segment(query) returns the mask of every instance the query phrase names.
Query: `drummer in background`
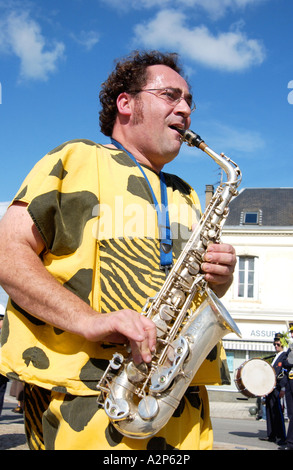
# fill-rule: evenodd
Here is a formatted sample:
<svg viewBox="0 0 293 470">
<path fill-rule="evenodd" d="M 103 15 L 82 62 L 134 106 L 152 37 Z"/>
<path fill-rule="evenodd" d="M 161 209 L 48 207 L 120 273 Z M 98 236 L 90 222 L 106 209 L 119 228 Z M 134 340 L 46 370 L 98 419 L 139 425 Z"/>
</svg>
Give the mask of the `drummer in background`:
<svg viewBox="0 0 293 470">
<path fill-rule="evenodd" d="M 276 333 L 273 343 L 276 351 L 276 355 L 273 360 L 271 365 L 276 373 L 276 386 L 270 394 L 266 396 L 266 411 L 267 433 L 267 437 L 259 439 L 272 442 L 276 442 L 278 439 L 278 444 L 281 446 L 286 444 L 286 433 L 283 412 L 281 406 L 280 399 L 285 396 L 285 390 L 287 379 L 283 372 L 283 361 L 287 356 L 287 352 L 283 352 L 283 347 L 280 339 L 283 335 L 280 333 Z"/>
<path fill-rule="evenodd" d="M 286 389 L 285 393 L 287 409 L 287 412 L 289 420 L 289 424 L 287 432 L 287 437 L 286 441 L 287 443 L 286 447 L 281 448 L 287 450 L 293 450 L 293 342 L 290 343 L 285 359 L 283 361 L 283 365 L 286 377 L 287 377 Z M 289 331 L 291 335 L 293 341 L 293 323 L 289 323 Z"/>
</svg>

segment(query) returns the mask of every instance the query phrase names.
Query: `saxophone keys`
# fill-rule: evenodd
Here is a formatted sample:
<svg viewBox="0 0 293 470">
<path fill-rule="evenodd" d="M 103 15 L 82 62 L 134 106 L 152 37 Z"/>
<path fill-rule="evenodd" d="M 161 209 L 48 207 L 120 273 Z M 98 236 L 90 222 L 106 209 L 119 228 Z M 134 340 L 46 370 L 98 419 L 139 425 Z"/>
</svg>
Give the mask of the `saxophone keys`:
<svg viewBox="0 0 293 470">
<path fill-rule="evenodd" d="M 203 232 L 201 241 L 202 247 L 198 247 L 196 250 L 197 259 L 199 260 L 203 260 L 204 256 L 206 252 L 206 248 L 209 240 L 206 237 L 205 239 L 205 235 Z"/>
<path fill-rule="evenodd" d="M 216 207 L 214 211 L 217 216 L 223 216 L 224 212 L 225 209 L 220 207 Z"/>
<path fill-rule="evenodd" d="M 230 211 L 230 208 L 228 207 L 226 207 L 223 212 L 223 216 L 226 218 L 228 215 Z"/>
<path fill-rule="evenodd" d="M 126 400 L 122 399 L 114 399 L 109 397 L 105 400 L 104 409 L 109 418 L 115 420 L 122 420 L 128 417 L 129 415 L 129 406 Z"/>
<path fill-rule="evenodd" d="M 141 400 L 138 405 L 138 412 L 140 416 L 143 420 L 149 420 L 155 417 L 157 414 L 159 410 L 159 406 L 157 400 L 157 399 L 150 395 L 148 395 L 141 399 Z"/>
<path fill-rule="evenodd" d="M 135 365 L 133 361 L 130 361 L 127 366 L 126 369 L 127 376 L 130 382 L 133 383 L 137 383 L 142 382 L 146 378 L 148 373 L 148 369 L 147 365 L 143 362 L 139 365 Z"/>
<path fill-rule="evenodd" d="M 184 287 L 190 288 L 192 285 L 194 280 L 189 271 L 189 269 L 188 267 L 184 267 L 181 271 L 180 273 L 180 277 L 182 278 L 184 285 Z"/>
<path fill-rule="evenodd" d="M 157 337 L 159 338 L 164 335 L 165 335 L 168 329 L 168 327 L 165 321 L 161 318 L 159 313 L 158 313 L 152 319 L 155 324 L 157 328 Z"/>
<path fill-rule="evenodd" d="M 174 313 L 172 309 L 169 305 L 165 304 L 162 304 L 159 309 L 159 314 L 161 319 L 165 321 L 169 321 L 173 318 L 174 314 Z"/>
<path fill-rule="evenodd" d="M 175 306 L 173 307 L 178 308 L 182 307 L 186 299 L 186 295 L 185 294 L 182 290 L 174 288 L 174 289 L 171 290 L 171 303 Z"/>
<path fill-rule="evenodd" d="M 112 358 L 109 363 L 109 365 L 112 369 L 117 370 L 120 368 L 124 360 L 124 358 L 122 354 L 118 353 L 114 353 Z"/>
<path fill-rule="evenodd" d="M 156 372 L 152 375 L 151 380 L 150 391 L 154 393 L 160 393 L 164 391 L 170 387 L 174 379 L 181 373 L 183 366 L 185 360 L 189 354 L 189 347 L 187 339 L 184 337 L 180 336 L 171 344 L 168 350 L 167 357 L 162 365 L 157 368 Z"/>
<path fill-rule="evenodd" d="M 213 240 L 217 237 L 217 233 L 216 230 L 212 229 L 211 228 L 208 232 L 208 235 L 209 239 Z"/>
<path fill-rule="evenodd" d="M 194 276 L 198 274 L 200 270 L 200 265 L 194 260 L 190 260 L 192 261 L 188 261 L 188 270 L 190 274 Z"/>
</svg>

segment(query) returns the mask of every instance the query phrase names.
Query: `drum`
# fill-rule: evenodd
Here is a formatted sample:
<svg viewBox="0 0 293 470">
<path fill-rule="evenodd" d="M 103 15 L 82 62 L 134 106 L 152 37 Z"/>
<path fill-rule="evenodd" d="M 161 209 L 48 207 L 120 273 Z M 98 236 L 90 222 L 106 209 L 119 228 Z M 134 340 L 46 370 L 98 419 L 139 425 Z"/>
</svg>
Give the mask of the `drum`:
<svg viewBox="0 0 293 470">
<path fill-rule="evenodd" d="M 245 396 L 249 398 L 261 397 L 267 395 L 275 388 L 276 382 L 276 375 L 274 370 L 271 365 L 266 362 L 264 359 L 254 358 L 247 361 L 240 366 L 235 372 L 235 382 L 236 386 L 241 393 Z"/>
</svg>

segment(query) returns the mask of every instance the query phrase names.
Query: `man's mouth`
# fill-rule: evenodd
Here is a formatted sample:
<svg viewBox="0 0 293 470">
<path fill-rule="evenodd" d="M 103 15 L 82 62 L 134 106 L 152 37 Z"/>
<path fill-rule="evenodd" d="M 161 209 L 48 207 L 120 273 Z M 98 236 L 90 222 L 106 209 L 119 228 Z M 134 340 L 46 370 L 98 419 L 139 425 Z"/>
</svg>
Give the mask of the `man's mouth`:
<svg viewBox="0 0 293 470">
<path fill-rule="evenodd" d="M 170 125 L 169 127 L 174 130 L 176 130 L 180 135 L 181 136 L 183 135 L 185 130 L 184 131 L 184 126 L 182 126 L 178 124 L 179 125 Z"/>
</svg>

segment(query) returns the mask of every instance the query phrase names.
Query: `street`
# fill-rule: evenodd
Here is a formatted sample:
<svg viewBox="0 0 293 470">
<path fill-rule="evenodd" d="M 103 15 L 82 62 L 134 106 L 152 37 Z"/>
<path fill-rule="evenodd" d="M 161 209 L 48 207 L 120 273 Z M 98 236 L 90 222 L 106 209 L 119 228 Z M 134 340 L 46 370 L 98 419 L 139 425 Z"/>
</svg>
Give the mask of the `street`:
<svg viewBox="0 0 293 470">
<path fill-rule="evenodd" d="M 260 440 L 259 437 L 266 437 L 266 421 L 259 421 L 252 419 L 239 419 L 217 418 L 212 418 L 214 434 L 215 450 L 219 446 L 219 451 L 223 447 L 222 444 L 226 445 L 229 450 L 233 444 L 235 450 L 260 450 L 277 450 L 278 446 L 277 444 Z"/>
<path fill-rule="evenodd" d="M 17 403 L 12 401 L 5 401 L 4 405 L 0 419 L 0 450 L 28 450 L 26 439 L 24 431 L 23 416 L 22 415 L 13 413 L 12 410 L 16 405 Z"/>
</svg>

